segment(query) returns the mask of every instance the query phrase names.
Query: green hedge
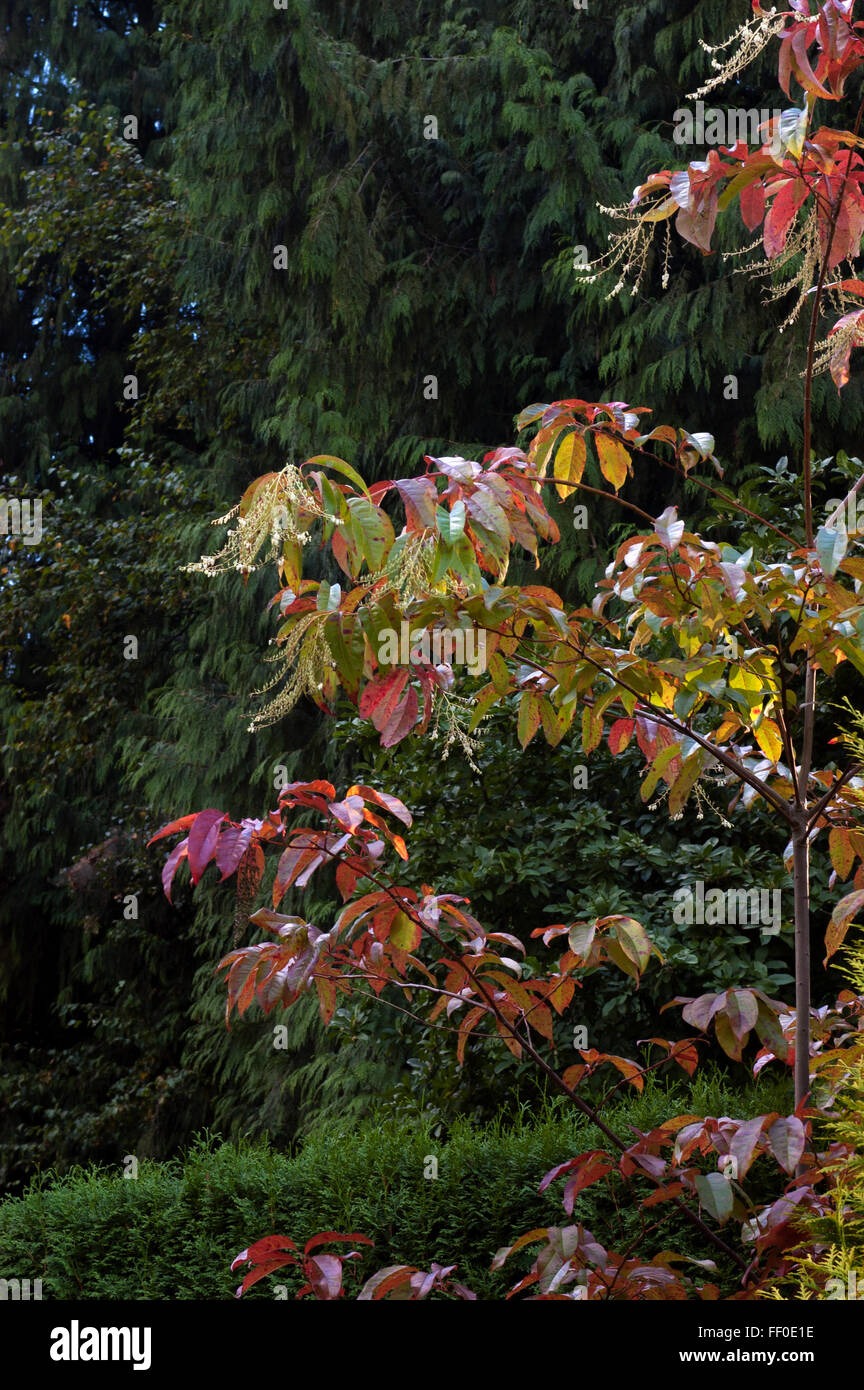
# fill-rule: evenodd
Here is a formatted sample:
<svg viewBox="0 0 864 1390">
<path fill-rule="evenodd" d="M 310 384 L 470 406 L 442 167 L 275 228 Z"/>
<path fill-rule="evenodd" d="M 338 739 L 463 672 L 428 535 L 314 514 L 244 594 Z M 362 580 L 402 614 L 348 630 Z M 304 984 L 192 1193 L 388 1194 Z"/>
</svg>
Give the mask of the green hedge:
<svg viewBox="0 0 864 1390">
<path fill-rule="evenodd" d="M 115 1170 L 78 1168 L 59 1179 L 52 1173 L 40 1174 L 23 1197 L 0 1203 L 0 1278 L 42 1278 L 45 1299 L 222 1299 L 231 1297 L 239 1281 L 228 1268 L 238 1251 L 267 1234 L 284 1233 L 299 1243 L 326 1229 L 361 1232 L 376 1242 L 360 1266 L 366 1275 L 389 1263 L 459 1263 L 459 1276 L 483 1298 L 500 1298 L 530 1264 L 531 1252 L 523 1252 L 496 1275 L 489 1272 L 495 1250 L 536 1225 L 565 1224 L 559 1181 L 540 1197 L 538 1184 L 546 1170 L 583 1149 L 601 1146 L 601 1136 L 588 1122 L 555 1104 L 542 1116 L 476 1130 L 460 1120 L 442 1140 L 422 1118 L 385 1119 L 351 1133 L 332 1127 L 308 1139 L 297 1156 L 284 1155 L 262 1141 L 225 1144 L 206 1134 L 180 1159 L 165 1163 L 141 1161 L 135 1181 Z M 654 1083 L 603 1111 L 608 1122 L 623 1136 L 630 1124 L 645 1130 L 678 1112 L 746 1116 L 788 1107 L 787 1080 L 768 1077 L 735 1093 L 707 1074 L 687 1086 Z M 629 1191 L 600 1184 L 581 1195 L 574 1214 L 608 1247 L 622 1250 L 639 1232 L 639 1210 Z M 651 1239 L 652 1251 L 670 1247 L 703 1258 L 713 1253 L 694 1244 L 694 1230 L 668 1205 L 652 1212 L 662 1223 Z M 767 1195 L 779 1191 L 779 1174 L 762 1158 L 752 1171 Z M 261 1282 L 247 1297 L 273 1298 L 282 1274 Z M 437 1180 L 423 1177 L 428 1155 L 438 1158 Z M 731 1293 L 735 1281 L 721 1268 L 723 1287 Z"/>
</svg>

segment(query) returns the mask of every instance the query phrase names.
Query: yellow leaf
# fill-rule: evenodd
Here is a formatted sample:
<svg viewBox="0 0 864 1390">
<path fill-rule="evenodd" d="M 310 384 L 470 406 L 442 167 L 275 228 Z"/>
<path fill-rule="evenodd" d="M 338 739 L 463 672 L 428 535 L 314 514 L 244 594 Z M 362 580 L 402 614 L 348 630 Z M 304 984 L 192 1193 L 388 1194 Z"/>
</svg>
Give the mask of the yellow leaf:
<svg viewBox="0 0 864 1390">
<path fill-rule="evenodd" d="M 670 787 L 668 799 L 668 811 L 670 816 L 675 817 L 681 812 L 698 777 L 703 765 L 703 759 L 698 751 L 684 763 L 680 772 Z"/>
<path fill-rule="evenodd" d="M 731 690 L 740 691 L 751 711 L 761 705 L 766 694 L 771 692 L 765 690 L 764 685 L 758 676 L 739 665 L 732 668 L 728 683 Z"/>
<path fill-rule="evenodd" d="M 400 909 L 393 917 L 389 935 L 390 943 L 398 949 L 411 951 L 415 950 L 421 940 L 422 932 L 420 926 L 410 918 Z"/>
<path fill-rule="evenodd" d="M 783 750 L 780 730 L 775 721 L 766 718 L 762 720 L 754 732 L 757 743 L 765 755 L 775 764 L 780 760 Z"/>
<path fill-rule="evenodd" d="M 601 471 L 617 492 L 626 480 L 630 461 L 629 451 L 621 440 L 608 434 L 600 433 L 595 436 L 595 440 Z"/>
<path fill-rule="evenodd" d="M 553 474 L 556 480 L 556 489 L 560 498 L 565 501 L 569 499 L 575 485 L 581 481 L 586 461 L 587 451 L 584 434 L 573 432 L 566 436 L 558 449 L 554 459 Z"/>
<path fill-rule="evenodd" d="M 729 713 L 724 716 L 714 735 L 714 740 L 718 745 L 726 742 L 731 735 L 741 726 L 741 721 L 736 715 Z"/>
<path fill-rule="evenodd" d="M 655 222 L 668 219 L 678 211 L 680 206 L 676 198 L 670 196 L 656 203 L 643 214 L 640 220 L 644 222 Z"/>
</svg>

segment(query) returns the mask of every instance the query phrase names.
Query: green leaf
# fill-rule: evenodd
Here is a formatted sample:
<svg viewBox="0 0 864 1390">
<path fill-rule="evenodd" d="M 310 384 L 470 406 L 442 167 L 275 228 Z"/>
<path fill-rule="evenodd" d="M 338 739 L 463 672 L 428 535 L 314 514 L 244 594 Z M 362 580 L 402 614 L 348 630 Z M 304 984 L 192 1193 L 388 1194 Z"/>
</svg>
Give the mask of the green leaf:
<svg viewBox="0 0 864 1390">
<path fill-rule="evenodd" d="M 704 757 L 701 748 L 686 761 L 670 789 L 668 799 L 668 811 L 670 816 L 675 817 L 681 812 L 698 778 L 704 763 Z"/>
<path fill-rule="evenodd" d="M 640 789 L 640 794 L 643 801 L 647 801 L 652 794 L 661 776 L 667 767 L 681 751 L 680 745 L 676 743 L 666 745 L 654 759 Z"/>
<path fill-rule="evenodd" d="M 568 940 L 570 950 L 576 955 L 583 959 L 587 957 L 596 933 L 596 924 L 592 922 L 576 922 L 569 927 Z"/>
<path fill-rule="evenodd" d="M 848 538 L 846 528 L 842 519 L 838 518 L 834 528 L 821 527 L 817 533 L 815 544 L 820 560 L 823 572 L 828 577 L 833 577 L 848 548 Z"/>
<path fill-rule="evenodd" d="M 445 543 L 452 546 L 463 534 L 466 522 L 466 510 L 465 503 L 461 500 L 457 500 L 450 511 L 440 505 L 436 510 L 436 520 L 438 529 Z"/>
<path fill-rule="evenodd" d="M 622 949 L 629 959 L 638 967 L 640 974 L 645 970 L 649 962 L 652 949 L 651 943 L 642 925 L 635 919 L 627 916 L 616 919 L 613 929 L 614 934 Z"/>
<path fill-rule="evenodd" d="M 695 1180 L 697 1190 L 701 1204 L 720 1225 L 724 1224 L 732 1214 L 734 1198 L 731 1183 L 720 1173 L 699 1174 Z"/>
<path fill-rule="evenodd" d="M 342 592 L 341 587 L 338 583 L 328 584 L 326 580 L 322 580 L 317 594 L 316 605 L 317 610 L 332 613 L 338 609 L 341 601 Z"/>
<path fill-rule="evenodd" d="M 548 404 L 537 404 L 535 403 L 524 408 L 517 417 L 516 426 L 517 432 L 522 430 L 542 416 L 548 408 Z"/>
<path fill-rule="evenodd" d="M 320 455 L 307 460 L 307 464 L 316 465 L 330 468 L 342 474 L 371 501 L 371 496 L 367 486 L 360 475 L 351 465 L 336 457 L 328 455 Z"/>
<path fill-rule="evenodd" d="M 348 505 L 351 515 L 353 535 L 371 571 L 379 570 L 394 544 L 395 536 L 390 518 L 367 497 L 353 497 L 348 499 Z"/>
</svg>

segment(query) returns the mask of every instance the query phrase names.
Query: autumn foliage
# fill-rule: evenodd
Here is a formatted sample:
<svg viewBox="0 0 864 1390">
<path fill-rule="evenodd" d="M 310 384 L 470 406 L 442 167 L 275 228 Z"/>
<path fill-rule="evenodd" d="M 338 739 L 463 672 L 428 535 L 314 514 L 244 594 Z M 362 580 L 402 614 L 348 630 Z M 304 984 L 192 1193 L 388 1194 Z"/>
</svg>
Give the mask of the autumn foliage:
<svg viewBox="0 0 864 1390">
<path fill-rule="evenodd" d="M 548 586 L 506 584 L 511 551 L 518 546 L 540 565 L 541 547 L 560 538 L 543 499 L 549 490 L 619 497 L 638 467 L 664 470 L 711 493 L 722 474 L 710 433 L 644 424 L 645 408 L 575 398 L 527 406 L 516 421 L 523 445 L 495 448 L 480 461 L 429 456 L 420 475 L 367 484 L 347 462 L 325 455 L 255 480 L 240 501 L 223 550 L 197 567 L 253 569 L 262 554 L 277 566 L 277 693 L 255 722 L 277 718 L 304 694 L 330 715 L 343 707 L 373 724 L 385 748 L 438 727 L 467 751 L 493 705 L 511 707 L 523 748 L 541 734 L 553 748 L 576 726 L 587 756 L 603 743 L 617 757 L 635 740 L 644 760 L 642 798 L 663 797 L 673 818 L 712 780 L 728 792 L 728 815 L 760 802 L 785 826 L 795 887 L 796 1005 L 745 986 L 674 1002 L 693 1036 L 648 1039 L 656 1060 L 646 1064 L 586 1047 L 569 1067 L 558 1060 L 567 1012 L 587 973 L 611 966 L 639 983 L 657 952 L 639 921 L 623 914 L 532 929 L 553 953 L 545 975 L 524 972 L 525 944 L 514 935 L 485 930 L 464 898 L 407 880 L 409 809 L 396 797 L 362 784 L 340 793 L 327 781 L 293 782 L 262 821 L 209 808 L 171 823 L 156 836 L 183 835 L 164 866 L 165 893 L 184 860 L 195 884 L 213 862 L 223 881 L 236 874 L 244 900 L 255 894 L 270 851 L 279 854 L 271 901 L 249 919 L 268 939 L 226 955 L 227 1017 L 259 1004 L 266 1014 L 314 988 L 326 1023 L 341 995 L 395 991 L 416 1018 L 452 1028 L 460 1063 L 481 1034 L 492 1034 L 517 1057 L 526 1057 L 600 1127 L 606 1147 L 575 1156 L 543 1178 L 543 1187 L 564 1178 L 563 1211 L 573 1218 L 580 1192 L 617 1171 L 646 1212 L 669 1201 L 740 1271 L 740 1298 L 751 1298 L 782 1270 L 802 1211 L 823 1212 L 845 1154 L 813 1152 L 814 1095 L 836 1095 L 864 1044 L 864 1000 L 850 990 L 813 1016 L 809 1005 L 809 853 L 823 846 L 842 894 L 824 942 L 826 963 L 838 950 L 864 901 L 864 832 L 859 828 L 863 765 L 850 735 L 844 765 L 814 758 L 816 686 L 846 664 L 864 676 L 864 561 L 838 510 L 817 532 L 813 522 L 809 402 L 814 371 L 827 369 L 839 390 L 848 380 L 852 350 L 864 344 L 864 283 L 841 269 L 857 257 L 864 225 L 861 107 L 853 131 L 817 122 L 816 102 L 839 100 L 864 60 L 864 22 L 854 20 L 852 0 L 811 7 L 801 0 L 780 15 L 754 7 L 740 33 L 750 55 L 779 38 L 779 84 L 804 103 L 771 122 L 758 149 L 740 141 L 680 170 L 654 173 L 637 188 L 620 235 L 593 274 L 617 267 L 644 272 L 649 237 L 671 218 L 683 239 L 709 255 L 717 216 L 736 205 L 747 231 L 761 233 L 760 271 L 787 273 L 793 311 L 808 308 L 800 519 L 787 530 L 765 520 L 762 546 L 743 553 L 690 531 L 674 505 L 655 518 L 620 496 L 640 525 L 616 548 L 590 606 L 572 609 Z M 578 1093 L 582 1081 L 604 1066 L 619 1084 L 642 1088 L 646 1072 L 670 1061 L 692 1075 L 708 1033 L 737 1062 L 752 1035 L 761 1044 L 754 1071 L 771 1064 L 795 1068 L 795 1110 L 747 1120 L 679 1114 L 649 1133 L 620 1138 Z M 524 1247 L 541 1246 L 530 1271 L 511 1290 L 542 1299 L 719 1297 L 711 1259 L 605 1250 L 579 1222 L 529 1231 L 494 1257 L 497 1268 Z M 303 1295 L 341 1297 L 343 1266 L 359 1256 L 322 1253 L 319 1245 L 364 1239 L 328 1231 L 300 1249 L 282 1236 L 266 1237 L 236 1258 L 253 1266 L 240 1291 L 285 1263 L 303 1270 Z M 383 637 L 404 629 L 413 636 L 445 629 L 484 635 L 487 678 L 460 685 L 449 663 L 383 658 Z M 400 1266 L 373 1275 L 358 1297 L 421 1299 L 436 1291 L 472 1297 L 450 1279 L 454 1266 L 424 1272 Z M 277 910 L 288 888 L 301 890 L 332 867 L 343 906 L 326 928 Z M 754 1208 L 742 1184 L 760 1154 L 775 1162 L 783 1186 L 774 1202 Z M 304 577 L 304 556 L 327 546 L 343 579 L 333 583 Z M 719 1232 L 732 1220 L 740 1222 L 746 1259 Z M 827 307 L 832 321 L 820 345 L 818 324 Z"/>
</svg>

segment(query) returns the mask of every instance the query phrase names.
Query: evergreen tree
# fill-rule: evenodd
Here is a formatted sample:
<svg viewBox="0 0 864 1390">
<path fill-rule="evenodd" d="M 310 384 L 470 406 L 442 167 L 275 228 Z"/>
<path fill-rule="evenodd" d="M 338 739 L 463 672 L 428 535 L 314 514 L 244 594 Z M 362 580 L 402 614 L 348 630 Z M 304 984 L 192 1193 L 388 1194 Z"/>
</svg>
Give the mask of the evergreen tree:
<svg viewBox="0 0 864 1390">
<path fill-rule="evenodd" d="M 267 682 L 259 585 L 236 580 L 218 590 L 179 570 L 209 543 L 208 518 L 223 513 L 253 476 L 319 452 L 341 455 L 372 478 L 412 472 L 422 453 L 476 455 L 512 438 L 515 412 L 531 401 L 571 395 L 653 404 L 654 418 L 715 431 L 730 487 L 758 487 L 760 466 L 797 442 L 799 337 L 771 332 L 774 310 L 753 304 L 733 263 L 674 243 L 665 291 L 662 260 L 649 263 L 639 301 L 580 287 L 573 259 L 599 255 L 606 224 L 596 207 L 624 202 L 649 168 L 681 162 L 670 118 L 710 69 L 698 42 L 724 39 L 731 21 L 721 0 L 651 0 L 614 7 L 406 0 L 394 8 L 337 0 L 107 3 L 87 7 L 42 0 L 27 8 L 0 3 L 0 460 L 3 494 L 40 496 L 47 524 L 40 546 L 6 542 L 0 568 L 0 627 L 4 644 L 0 1000 L 7 1046 L 69 1047 L 69 1007 L 105 1019 L 120 970 L 130 983 L 115 1061 L 92 1035 L 91 1123 L 72 1133 L 66 1156 L 117 1153 L 143 1128 L 165 1152 L 182 1132 L 183 1114 L 154 1133 L 156 1093 L 200 1097 L 188 1121 L 292 1129 L 354 1082 L 358 1102 L 393 1076 L 398 1045 L 380 1069 L 367 1035 L 367 1071 L 349 1076 L 356 1052 L 339 1062 L 311 1016 L 292 1023 L 289 1062 L 268 1045 L 251 1052 L 222 1031 L 211 965 L 234 931 L 224 889 L 183 906 L 169 956 L 152 855 L 140 856 L 141 837 L 178 806 L 248 808 L 251 789 L 266 811 L 277 765 L 296 777 L 339 768 L 342 755 L 309 709 L 253 740 L 248 731 L 249 693 Z M 556 515 L 567 537 L 545 574 L 576 599 L 619 519 L 599 505 L 580 530 L 563 504 Z M 94 907 L 57 876 L 117 831 L 124 846 Z M 840 409 L 829 386 L 815 399 L 818 452 L 835 450 Z M 147 916 L 134 928 L 116 908 L 131 875 L 147 876 Z M 155 1038 L 135 1040 L 132 1017 L 153 1013 L 157 979 L 168 992 Z M 109 1135 L 113 1092 L 135 1092 L 122 1137 Z M 844 391 L 844 431 L 861 423 L 860 379 Z M 761 105 L 758 66 L 730 97 L 739 106 Z M 666 502 L 662 477 L 635 500 L 657 513 Z M 31 989 L 27 961 L 36 946 L 50 962 Z M 12 1070 L 11 1089 L 24 1105 L 34 1074 Z M 149 1080 L 136 1091 L 129 1081 L 144 1053 Z M 126 636 L 138 637 L 139 661 L 122 659 Z M 184 1004 L 194 974 L 197 1004 L 191 1017 Z M 744 239 L 730 226 L 726 250 Z"/>
</svg>

